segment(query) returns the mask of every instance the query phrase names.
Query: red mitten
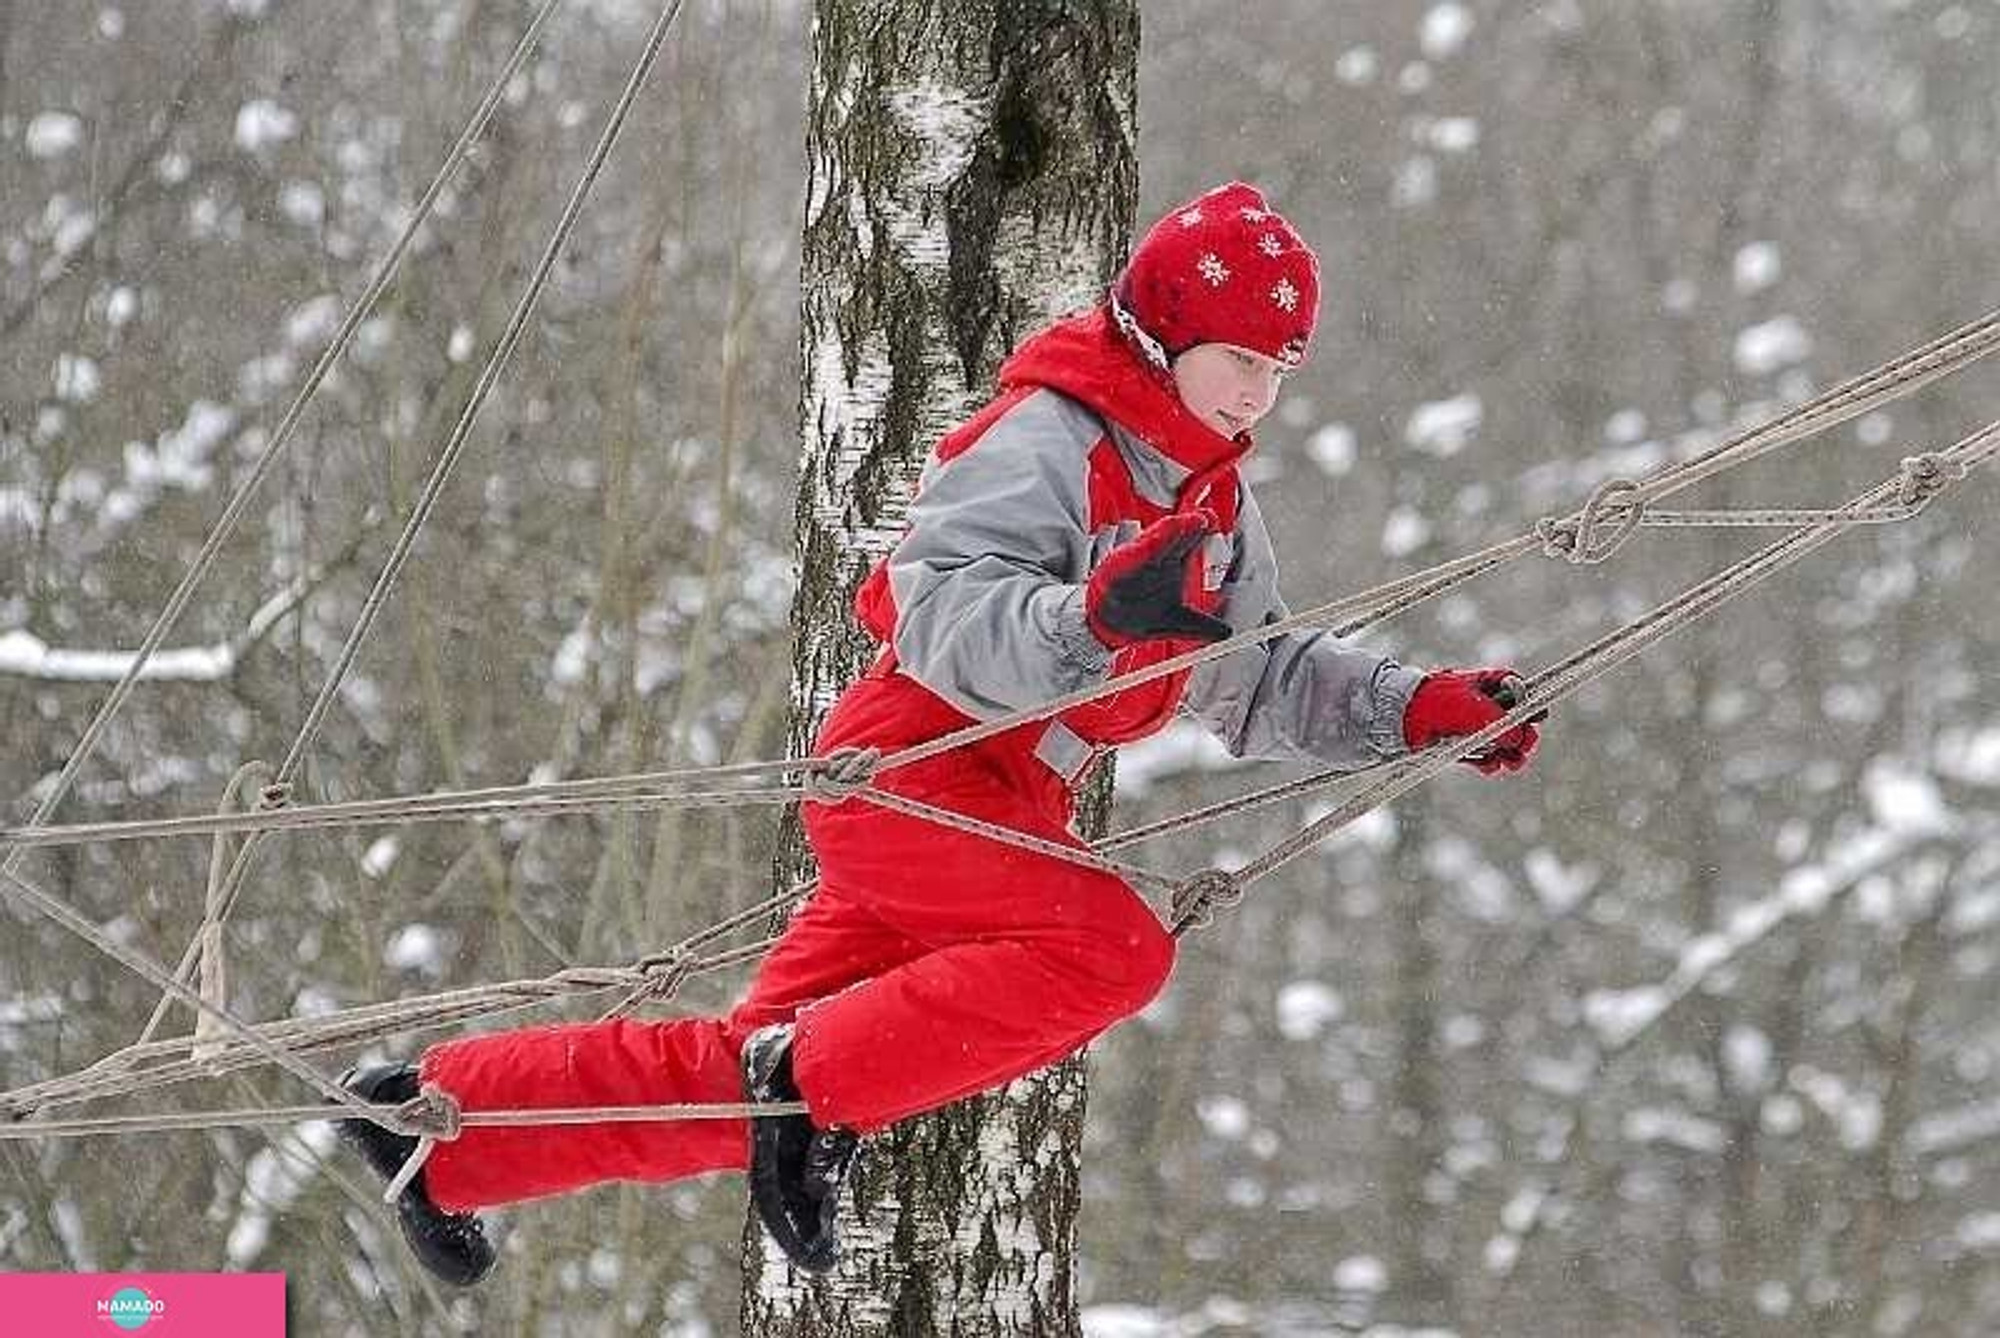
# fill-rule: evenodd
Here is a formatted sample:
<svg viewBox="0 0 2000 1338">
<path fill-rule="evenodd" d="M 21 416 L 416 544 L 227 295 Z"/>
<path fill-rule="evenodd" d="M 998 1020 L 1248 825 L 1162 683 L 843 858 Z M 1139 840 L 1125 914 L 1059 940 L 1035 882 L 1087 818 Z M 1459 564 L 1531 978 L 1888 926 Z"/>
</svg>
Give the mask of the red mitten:
<svg viewBox="0 0 2000 1338">
<path fill-rule="evenodd" d="M 1115 650 L 1139 641 L 1168 638 L 1214 643 L 1232 634 L 1228 623 L 1187 605 L 1188 564 L 1213 526 L 1214 516 L 1200 511 L 1166 516 L 1144 529 L 1136 538 L 1112 550 L 1089 576 L 1085 588 L 1085 611 L 1090 630 L 1104 645 Z"/>
<path fill-rule="evenodd" d="M 1403 727 L 1406 744 L 1415 751 L 1440 740 L 1473 734 L 1502 717 L 1520 699 L 1520 678 L 1511 668 L 1443 669 L 1427 675 L 1419 684 L 1405 711 Z M 1485 774 L 1522 771 L 1538 745 L 1538 732 L 1533 723 L 1523 723 L 1504 733 L 1485 748 L 1461 760 Z"/>
</svg>

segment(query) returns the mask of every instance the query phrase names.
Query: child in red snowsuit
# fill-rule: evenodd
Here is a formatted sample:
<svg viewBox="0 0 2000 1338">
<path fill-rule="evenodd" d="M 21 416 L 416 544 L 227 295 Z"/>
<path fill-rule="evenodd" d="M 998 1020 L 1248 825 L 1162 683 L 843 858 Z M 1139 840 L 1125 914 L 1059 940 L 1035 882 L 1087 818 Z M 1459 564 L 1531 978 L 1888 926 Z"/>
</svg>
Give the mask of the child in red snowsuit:
<svg viewBox="0 0 2000 1338">
<path fill-rule="evenodd" d="M 792 1259 L 816 1271 L 834 1262 L 833 1208 L 856 1138 L 1060 1060 L 1155 997 L 1170 972 L 1175 942 L 1146 903 L 1117 877 L 853 800 L 806 806 L 803 820 L 821 877 L 733 1012 L 721 1017 L 546 1026 L 447 1042 L 407 1065 L 350 1074 L 349 1087 L 372 1100 L 401 1100 L 434 1083 L 467 1110 L 803 1099 L 808 1117 L 472 1129 L 437 1147 L 398 1205 L 406 1234 L 428 1267 L 454 1282 L 476 1281 L 493 1259 L 471 1211 L 615 1180 L 664 1181 L 705 1171 L 750 1169 L 760 1216 Z M 1269 534 L 1237 470 L 1286 373 L 1304 358 L 1317 312 L 1315 255 L 1253 188 L 1231 183 L 1171 212 L 1146 235 L 1104 305 L 1027 339 L 1001 369 L 999 396 L 939 444 L 921 482 L 905 537 L 862 587 L 856 610 L 883 650 L 827 717 L 815 748 L 898 748 L 1046 700 L 1282 616 Z M 1182 710 L 1200 718 L 1236 754 L 1357 766 L 1484 727 L 1502 713 L 1491 694 L 1504 670 L 1418 672 L 1319 634 L 1294 633 L 878 777 L 878 787 L 1073 847 L 1071 794 L 1099 751 L 1149 735 Z M 412 1152 L 414 1143 L 363 1122 L 342 1130 L 386 1176 Z M 1537 743 L 1532 725 L 1513 730 L 1479 760 L 1484 770 L 1519 770 Z"/>
</svg>

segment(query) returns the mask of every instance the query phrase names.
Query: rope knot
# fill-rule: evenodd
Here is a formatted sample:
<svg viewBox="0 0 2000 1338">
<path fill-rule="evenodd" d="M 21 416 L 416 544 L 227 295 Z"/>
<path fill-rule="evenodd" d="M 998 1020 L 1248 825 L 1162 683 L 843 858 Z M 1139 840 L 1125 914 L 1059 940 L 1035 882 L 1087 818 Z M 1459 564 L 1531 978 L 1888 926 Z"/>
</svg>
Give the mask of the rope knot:
<svg viewBox="0 0 2000 1338">
<path fill-rule="evenodd" d="M 449 1142 L 458 1138 L 462 1130 L 462 1111 L 456 1099 L 442 1088 L 427 1084 L 420 1088 L 418 1095 L 396 1107 L 393 1118 L 399 1132 L 417 1137 L 419 1144 L 390 1180 L 381 1196 L 384 1203 L 395 1204 L 421 1171 L 439 1142 Z"/>
<path fill-rule="evenodd" d="M 833 750 L 823 758 L 811 759 L 804 770 L 803 797 L 812 802 L 835 804 L 847 799 L 868 787 L 881 756 L 880 749 L 847 747 Z"/>
<path fill-rule="evenodd" d="M 618 1003 L 598 1019 L 600 1023 L 627 1016 L 641 1005 L 657 999 L 672 998 L 701 964 L 687 945 L 681 944 L 642 958 L 635 962 L 631 970 L 641 978 L 636 986 L 630 989 Z"/>
<path fill-rule="evenodd" d="M 1965 463 L 1939 452 L 1928 452 L 1904 458 L 1900 463 L 1899 502 L 1906 507 L 1921 506 L 1953 483 L 1963 480 L 1968 472 Z"/>
<path fill-rule="evenodd" d="M 1595 489 L 1574 521 L 1545 517 L 1536 522 L 1535 532 L 1542 542 L 1544 555 L 1577 564 L 1596 564 L 1610 557 L 1642 523 L 1646 502 L 1636 481 L 1614 477 Z"/>
<path fill-rule="evenodd" d="M 692 972 L 696 962 L 695 956 L 682 945 L 677 946 L 641 959 L 634 965 L 646 979 L 630 1003 L 643 999 L 665 998 L 675 995 Z"/>
<path fill-rule="evenodd" d="M 462 1130 L 462 1111 L 456 1099 L 442 1088 L 427 1084 L 420 1088 L 418 1095 L 396 1107 L 394 1118 L 399 1132 L 434 1141 L 452 1141 L 459 1137 Z"/>
<path fill-rule="evenodd" d="M 1244 887 L 1231 872 L 1219 869 L 1208 869 L 1195 874 L 1175 887 L 1172 894 L 1172 915 L 1175 924 L 1201 928 L 1212 924 L 1215 910 L 1232 908 L 1240 903 L 1244 894 Z"/>
</svg>

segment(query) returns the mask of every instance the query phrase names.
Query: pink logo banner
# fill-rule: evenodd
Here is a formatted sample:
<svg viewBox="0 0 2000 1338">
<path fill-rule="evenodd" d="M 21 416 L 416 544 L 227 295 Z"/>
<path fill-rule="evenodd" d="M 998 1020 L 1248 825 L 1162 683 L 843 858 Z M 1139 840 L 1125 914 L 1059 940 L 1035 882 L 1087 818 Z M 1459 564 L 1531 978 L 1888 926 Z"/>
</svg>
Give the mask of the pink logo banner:
<svg viewBox="0 0 2000 1338">
<path fill-rule="evenodd" d="M 284 1274 L 107 1273 L 103 1274 L 0 1274 L 0 1331 L 23 1338 L 113 1338 L 134 1331 L 148 1338 L 283 1338 L 285 1327 Z"/>
</svg>

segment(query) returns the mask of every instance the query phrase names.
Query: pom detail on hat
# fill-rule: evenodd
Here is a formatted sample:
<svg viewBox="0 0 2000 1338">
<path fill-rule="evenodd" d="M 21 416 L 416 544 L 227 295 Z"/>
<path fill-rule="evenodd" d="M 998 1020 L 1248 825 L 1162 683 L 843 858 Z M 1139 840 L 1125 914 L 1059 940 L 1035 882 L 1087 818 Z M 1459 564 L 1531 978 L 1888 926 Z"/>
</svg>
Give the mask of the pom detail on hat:
<svg viewBox="0 0 2000 1338">
<path fill-rule="evenodd" d="M 1225 343 L 1247 348 L 1292 366 L 1304 361 L 1316 321 L 1319 293 L 1317 259 L 1309 246 L 1251 185 L 1232 181 L 1168 213 L 1143 237 L 1113 289 L 1113 310 L 1119 324 L 1150 359 L 1157 363 L 1201 343 Z"/>
</svg>

